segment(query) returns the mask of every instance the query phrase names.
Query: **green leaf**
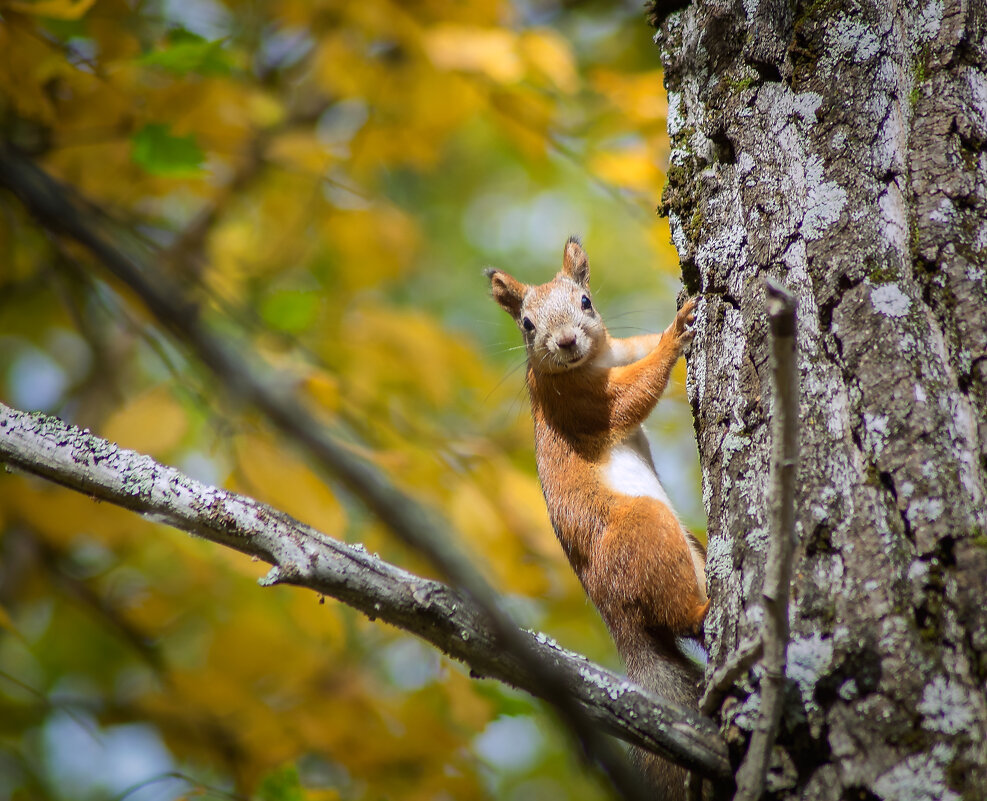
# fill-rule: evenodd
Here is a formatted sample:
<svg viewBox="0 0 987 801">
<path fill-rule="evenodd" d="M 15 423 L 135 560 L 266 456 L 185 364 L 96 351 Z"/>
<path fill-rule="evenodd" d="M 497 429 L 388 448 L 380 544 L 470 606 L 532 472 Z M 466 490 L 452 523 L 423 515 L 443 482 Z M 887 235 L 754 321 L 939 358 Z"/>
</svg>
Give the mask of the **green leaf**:
<svg viewBox="0 0 987 801">
<path fill-rule="evenodd" d="M 287 333 L 296 334 L 309 329 L 314 321 L 318 308 L 319 297 L 314 293 L 294 290 L 281 290 L 268 295 L 263 301 L 261 307 L 261 318 L 272 328 Z"/>
<path fill-rule="evenodd" d="M 305 795 L 299 779 L 296 767 L 290 764 L 276 769 L 265 776 L 259 784 L 256 797 L 258 801 L 304 801 Z"/>
<path fill-rule="evenodd" d="M 148 124 L 134 134 L 131 140 L 133 161 L 150 174 L 171 177 L 184 177 L 194 175 L 200 172 L 204 156 L 193 135 L 181 137 L 172 135 L 168 124 Z"/>
<path fill-rule="evenodd" d="M 228 53 L 223 49 L 224 40 L 208 40 L 187 31 L 176 31 L 170 36 L 168 46 L 145 54 L 138 59 L 139 63 L 150 66 L 158 67 L 179 75 L 194 73 L 205 75 L 219 75 L 228 74 L 231 70 L 231 64 Z"/>
</svg>

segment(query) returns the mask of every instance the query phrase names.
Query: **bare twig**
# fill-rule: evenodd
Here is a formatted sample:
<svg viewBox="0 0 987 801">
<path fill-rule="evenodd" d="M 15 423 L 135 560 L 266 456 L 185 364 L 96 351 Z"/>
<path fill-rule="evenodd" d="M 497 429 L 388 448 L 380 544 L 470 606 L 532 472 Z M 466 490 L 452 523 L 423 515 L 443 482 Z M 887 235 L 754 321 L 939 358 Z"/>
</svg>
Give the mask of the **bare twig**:
<svg viewBox="0 0 987 801">
<path fill-rule="evenodd" d="M 719 710 L 725 695 L 735 686 L 737 682 L 763 654 L 764 639 L 759 635 L 753 641 L 749 640 L 741 644 L 728 662 L 715 670 L 708 683 L 699 705 L 701 714 L 710 715 Z"/>
<path fill-rule="evenodd" d="M 771 542 L 765 574 L 763 601 L 766 615 L 762 634 L 763 650 L 760 709 L 746 754 L 736 776 L 738 790 L 734 801 L 757 801 L 761 796 L 781 718 L 789 628 L 788 611 L 794 542 L 794 497 L 798 455 L 798 374 L 796 360 L 796 306 L 794 298 L 787 290 L 769 279 L 766 283 L 776 392 L 772 436 Z"/>
<path fill-rule="evenodd" d="M 20 412 L 0 404 L 0 460 L 69 488 L 121 506 L 158 521 L 266 561 L 274 566 L 261 583 L 299 585 L 338 599 L 369 615 L 413 633 L 469 666 L 472 673 L 497 679 L 543 697 L 544 690 L 523 660 L 503 648 L 484 615 L 470 599 L 444 584 L 412 575 L 357 547 L 333 540 L 277 510 L 249 498 L 195 481 L 174 469 L 49 416 Z M 518 635 L 551 666 L 566 693 L 578 701 L 595 724 L 628 741 L 655 751 L 712 779 L 730 776 L 726 748 L 713 722 L 663 699 L 561 647 L 543 635 L 519 630 Z"/>
</svg>

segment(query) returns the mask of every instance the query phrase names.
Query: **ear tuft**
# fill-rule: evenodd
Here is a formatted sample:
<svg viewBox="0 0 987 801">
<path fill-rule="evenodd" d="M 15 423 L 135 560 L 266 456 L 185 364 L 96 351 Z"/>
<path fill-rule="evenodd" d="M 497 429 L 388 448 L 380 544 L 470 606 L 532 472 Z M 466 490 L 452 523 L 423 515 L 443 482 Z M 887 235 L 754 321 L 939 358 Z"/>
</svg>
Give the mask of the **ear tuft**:
<svg viewBox="0 0 987 801">
<path fill-rule="evenodd" d="M 563 253 L 562 272 L 582 286 L 588 286 L 590 272 L 588 258 L 581 245 L 579 238 L 571 235 L 566 242 Z"/>
<path fill-rule="evenodd" d="M 493 268 L 485 268 L 484 275 L 489 279 L 493 298 L 517 322 L 520 317 L 522 304 L 528 287 L 508 274 Z"/>
</svg>

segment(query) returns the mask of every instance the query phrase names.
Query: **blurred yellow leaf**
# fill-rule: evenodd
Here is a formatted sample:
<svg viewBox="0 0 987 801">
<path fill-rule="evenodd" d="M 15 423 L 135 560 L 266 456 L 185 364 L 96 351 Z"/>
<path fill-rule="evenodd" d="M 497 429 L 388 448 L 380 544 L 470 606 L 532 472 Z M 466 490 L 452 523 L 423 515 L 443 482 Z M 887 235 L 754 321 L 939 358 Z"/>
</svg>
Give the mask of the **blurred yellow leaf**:
<svg viewBox="0 0 987 801">
<path fill-rule="evenodd" d="M 278 443 L 266 436 L 252 434 L 236 436 L 234 443 L 238 468 L 246 480 L 249 493 L 328 535 L 337 537 L 341 535 L 345 525 L 345 513 L 340 503 L 322 479 L 291 453 L 288 446 Z"/>
<path fill-rule="evenodd" d="M 556 32 L 548 29 L 539 29 L 525 32 L 520 38 L 520 49 L 525 61 L 538 73 L 546 78 L 557 88 L 566 93 L 572 93 L 579 88 L 579 74 L 570 47 L 564 38 Z"/>
<path fill-rule="evenodd" d="M 550 134 L 556 110 L 550 99 L 532 92 L 508 92 L 503 90 L 490 92 L 490 104 L 498 113 L 498 121 L 502 130 L 527 158 L 537 159 L 546 155 L 550 142 Z"/>
<path fill-rule="evenodd" d="M 459 483 L 449 508 L 450 519 L 456 529 L 472 539 L 471 546 L 481 553 L 495 553 L 494 544 L 503 534 L 503 525 L 499 518 L 498 511 L 473 482 L 464 481 Z"/>
<path fill-rule="evenodd" d="M 494 502 L 513 531 L 520 537 L 527 547 L 542 558 L 556 562 L 559 568 L 564 568 L 564 562 L 561 558 L 562 552 L 552 530 L 546 509 L 541 488 L 536 476 L 516 469 L 508 463 L 498 461 L 493 464 L 497 469 L 496 476 L 489 486 L 494 495 Z"/>
<path fill-rule="evenodd" d="M 325 33 L 320 39 L 313 60 L 313 72 L 323 88 L 342 98 L 362 95 L 366 87 L 373 82 L 373 65 L 367 60 L 359 57 L 360 44 L 352 32 L 344 30 Z"/>
<path fill-rule="evenodd" d="M 253 123 L 262 128 L 270 128 L 284 120 L 285 112 L 283 104 L 276 98 L 267 93 L 258 91 L 249 95 L 246 108 Z"/>
<path fill-rule="evenodd" d="M 260 243 L 263 233 L 250 217 L 229 214 L 223 222 L 213 229 L 209 242 L 209 251 L 211 255 L 208 283 L 216 291 L 225 297 L 240 298 L 243 290 L 243 284 L 257 258 L 261 247 Z"/>
<path fill-rule="evenodd" d="M 232 197 L 221 220 L 212 228 L 207 247 L 209 257 L 206 281 L 210 288 L 225 299 L 242 301 L 251 280 L 257 277 L 277 275 L 288 265 L 301 261 L 312 245 L 309 227 L 319 224 L 313 218 L 321 208 L 316 201 L 323 176 L 293 170 L 268 172 L 255 189 L 255 196 L 248 202 L 241 202 L 237 195 Z"/>
<path fill-rule="evenodd" d="M 331 642 L 341 647 L 344 642 L 345 632 L 339 603 L 333 600 L 325 601 L 311 592 L 301 590 L 292 593 L 291 599 L 284 606 L 290 612 L 292 622 L 299 630 L 319 643 L 319 649 L 323 658 L 331 656 L 326 649 L 327 642 Z"/>
<path fill-rule="evenodd" d="M 13 11 L 61 20 L 75 20 L 81 17 L 95 4 L 96 0 L 37 0 L 37 2 L 25 2 L 21 0 L 7 0 L 1 5 Z"/>
<path fill-rule="evenodd" d="M 450 708 L 458 725 L 470 731 L 479 731 L 493 718 L 493 707 L 488 696 L 482 693 L 475 682 L 461 672 L 450 670 L 448 677 L 445 682 L 445 688 L 450 700 Z"/>
<path fill-rule="evenodd" d="M 6 18 L 0 26 L 0 78 L 5 102 L 9 102 L 18 113 L 29 119 L 37 118 L 46 123 L 54 123 L 56 114 L 53 100 L 43 89 L 50 81 L 72 76 L 74 70 L 64 57 L 42 39 L 31 35 L 30 31 L 15 19 L 9 23 Z"/>
<path fill-rule="evenodd" d="M 7 519 L 24 521 L 46 538 L 57 544 L 70 544 L 81 534 L 94 537 L 109 546 L 136 540 L 153 525 L 123 508 L 107 503 L 102 503 L 73 491 L 20 476 L 9 476 L 0 482 L 0 503 L 7 511 Z"/>
<path fill-rule="evenodd" d="M 644 144 L 626 149 L 596 153 L 590 161 L 590 169 L 602 179 L 616 186 L 656 193 L 662 184 L 663 176 L 656 163 L 654 156 Z"/>
<path fill-rule="evenodd" d="M 351 290 L 374 285 L 401 275 L 411 264 L 420 245 L 420 234 L 413 220 L 401 210 L 388 204 L 379 204 L 370 209 L 363 210 L 339 211 L 322 221 L 325 244 L 336 254 L 340 280 L 343 285 Z"/>
<path fill-rule="evenodd" d="M 592 76 L 592 86 L 631 120 L 639 122 L 663 121 L 667 114 L 667 99 L 665 93 L 659 90 L 663 80 L 661 70 L 630 74 L 622 72 L 601 69 L 594 72 Z"/>
<path fill-rule="evenodd" d="M 686 385 L 687 369 L 685 359 L 680 359 L 673 368 L 668 388 L 670 397 L 684 399 L 686 396 Z"/>
<path fill-rule="evenodd" d="M 170 673 L 170 678 L 174 683 L 174 690 L 183 701 L 217 716 L 231 716 L 244 709 L 248 700 L 245 696 L 244 687 L 238 675 L 224 675 L 212 669 L 207 672 L 198 670 L 192 671 L 173 669 Z M 257 651 L 254 643 L 248 649 L 248 654 Z"/>
<path fill-rule="evenodd" d="M 545 572 L 528 548 L 526 542 L 509 531 L 498 508 L 476 482 L 464 480 L 459 482 L 448 504 L 450 519 L 456 529 L 469 538 L 471 549 L 478 554 L 483 554 L 488 567 L 495 572 L 497 585 L 514 592 L 536 597 L 544 595 L 548 585 Z M 483 487 L 489 486 L 486 479 L 492 475 L 484 470 Z M 512 498 L 507 501 L 508 506 L 513 506 L 516 500 Z M 495 481 L 499 476 L 493 473 L 492 477 Z"/>
<path fill-rule="evenodd" d="M 137 397 L 113 414 L 103 426 L 102 436 L 124 447 L 155 456 L 165 454 L 179 443 L 185 434 L 188 426 L 186 413 L 173 397 L 167 387 L 157 387 Z"/>
<path fill-rule="evenodd" d="M 338 412 L 340 407 L 340 389 L 338 380 L 327 372 L 315 370 L 306 376 L 303 386 L 308 396 L 314 400 L 321 411 Z"/>
<path fill-rule="evenodd" d="M 307 789 L 305 791 L 305 801 L 340 801 L 342 798 L 341 792 L 336 789 Z"/>
<path fill-rule="evenodd" d="M 235 154 L 245 143 L 247 138 L 253 131 L 249 124 L 251 111 L 256 109 L 256 93 L 223 76 L 198 79 L 195 92 L 190 92 L 185 82 L 176 81 L 147 92 L 144 99 L 145 119 L 150 122 L 167 119 L 175 135 L 194 134 L 197 141 L 204 149 Z"/>
<path fill-rule="evenodd" d="M 353 310 L 343 323 L 346 330 L 360 333 L 360 337 L 347 339 L 343 351 L 347 358 L 347 371 L 352 377 L 346 388 L 363 402 L 382 403 L 382 411 L 392 404 L 391 395 L 404 395 L 432 407 L 441 407 L 450 402 L 453 396 L 468 388 L 491 385 L 492 377 L 486 365 L 478 361 L 474 351 L 466 343 L 461 335 L 446 330 L 432 317 L 420 311 L 366 305 Z"/>
<path fill-rule="evenodd" d="M 278 135 L 269 146 L 268 155 L 271 160 L 288 168 L 304 170 L 318 175 L 324 173 L 332 161 L 332 156 L 313 131 L 289 131 Z"/>
<path fill-rule="evenodd" d="M 440 24 L 428 30 L 424 38 L 424 46 L 433 64 L 440 69 L 480 73 L 499 83 L 515 83 L 523 77 L 524 65 L 518 51 L 518 41 L 516 35 L 506 29 L 482 28 L 452 24 Z"/>
<path fill-rule="evenodd" d="M 652 251 L 657 255 L 656 266 L 661 272 L 675 279 L 679 278 L 681 270 L 678 254 L 671 242 L 671 236 L 669 222 L 667 217 L 658 217 L 647 227 L 647 232 Z"/>
</svg>

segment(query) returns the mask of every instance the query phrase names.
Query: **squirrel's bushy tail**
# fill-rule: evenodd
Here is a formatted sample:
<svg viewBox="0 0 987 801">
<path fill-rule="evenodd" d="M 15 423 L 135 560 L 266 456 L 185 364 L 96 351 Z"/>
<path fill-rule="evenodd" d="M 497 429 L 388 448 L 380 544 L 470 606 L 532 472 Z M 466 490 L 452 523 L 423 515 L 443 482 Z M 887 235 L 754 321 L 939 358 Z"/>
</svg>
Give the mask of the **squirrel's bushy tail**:
<svg viewBox="0 0 987 801">
<path fill-rule="evenodd" d="M 697 709 L 699 697 L 699 684 L 702 678 L 702 669 L 699 664 L 687 655 L 675 638 L 649 641 L 650 648 L 635 648 L 632 653 L 623 654 L 629 678 L 657 695 L 675 702 L 689 709 Z M 632 759 L 655 789 L 655 798 L 661 801 L 685 801 L 685 782 L 688 771 L 650 752 L 635 747 L 630 750 Z"/>
</svg>

